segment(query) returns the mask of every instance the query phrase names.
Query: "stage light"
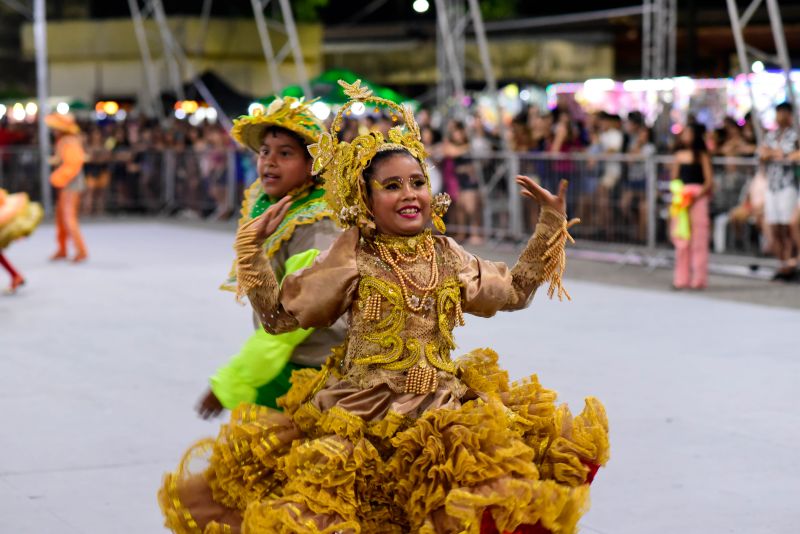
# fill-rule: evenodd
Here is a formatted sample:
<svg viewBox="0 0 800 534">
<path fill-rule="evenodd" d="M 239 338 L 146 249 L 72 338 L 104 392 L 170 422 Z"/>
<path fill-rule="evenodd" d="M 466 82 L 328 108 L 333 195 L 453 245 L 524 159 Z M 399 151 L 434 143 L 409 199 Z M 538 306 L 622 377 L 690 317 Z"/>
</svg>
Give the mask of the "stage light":
<svg viewBox="0 0 800 534">
<path fill-rule="evenodd" d="M 209 122 L 216 122 L 218 115 L 217 110 L 212 107 L 208 107 L 206 111 L 206 117 Z"/>
<path fill-rule="evenodd" d="M 502 91 L 505 96 L 511 99 L 516 99 L 519 95 L 519 88 L 517 84 L 509 84 L 502 88 Z"/>
<path fill-rule="evenodd" d="M 429 1 L 425 0 L 415 0 L 412 5 L 413 9 L 418 13 L 424 13 L 428 11 L 430 7 Z"/>
<path fill-rule="evenodd" d="M 186 112 L 182 109 L 177 109 L 179 110 L 175 110 L 174 114 L 177 119 L 182 120 L 186 118 Z"/>
<path fill-rule="evenodd" d="M 196 112 L 199 108 L 198 102 L 191 100 L 186 100 L 181 103 L 181 108 L 185 113 L 190 114 Z"/>
<path fill-rule="evenodd" d="M 24 105 L 20 103 L 16 103 L 13 107 L 12 116 L 15 121 L 22 121 L 25 119 L 26 113 Z"/>
<path fill-rule="evenodd" d="M 330 116 L 331 110 L 329 106 L 323 102 L 319 101 L 313 103 L 310 108 L 313 114 L 320 120 L 326 120 Z"/>
<path fill-rule="evenodd" d="M 764 72 L 765 68 L 764 62 L 760 61 L 754 61 L 751 67 L 753 73 L 759 73 Z"/>
<path fill-rule="evenodd" d="M 32 116 L 37 114 L 38 108 L 37 104 L 33 102 L 30 102 L 25 105 L 25 111 L 27 115 Z"/>
<path fill-rule="evenodd" d="M 119 104 L 113 101 L 108 101 L 103 104 L 103 112 L 108 115 L 112 115 L 116 114 L 119 110 Z"/>
<path fill-rule="evenodd" d="M 0 119 L 1 119 L 5 116 L 7 111 L 7 107 L 5 105 L 1 104 L 0 105 Z"/>
<path fill-rule="evenodd" d="M 361 102 L 356 102 L 356 103 L 352 105 L 351 110 L 353 115 L 359 116 L 364 114 L 366 110 L 366 106 Z"/>
<path fill-rule="evenodd" d="M 69 113 L 70 107 L 68 103 L 64 102 L 59 102 L 56 107 L 56 111 L 60 114 L 64 115 L 68 113 Z"/>
<path fill-rule="evenodd" d="M 591 92 L 602 92 L 613 91 L 616 85 L 614 79 L 604 78 L 599 78 L 595 79 L 588 79 L 584 84 L 584 91 Z"/>
</svg>

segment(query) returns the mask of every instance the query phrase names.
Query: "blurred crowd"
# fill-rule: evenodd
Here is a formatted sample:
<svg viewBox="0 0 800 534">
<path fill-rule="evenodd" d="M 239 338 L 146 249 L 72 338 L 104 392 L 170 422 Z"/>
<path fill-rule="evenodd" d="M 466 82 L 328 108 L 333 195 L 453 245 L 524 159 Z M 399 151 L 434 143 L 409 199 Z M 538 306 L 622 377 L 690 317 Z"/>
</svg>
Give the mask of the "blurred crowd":
<svg viewBox="0 0 800 534">
<path fill-rule="evenodd" d="M 82 205 L 83 214 L 154 212 L 166 210 L 171 214 L 177 213 L 186 217 L 224 219 L 236 214 L 236 190 L 232 196 L 229 190 L 229 172 L 239 192 L 256 178 L 255 164 L 249 153 L 236 145 L 219 125 L 206 123 L 194 126 L 185 121 L 174 121 L 168 129 L 151 120 L 80 122 L 87 159 L 84 169 L 87 185 Z M 4 145 L 28 146 L 37 144 L 36 124 L 18 124 L 0 126 L 0 149 Z M 172 197 L 181 200 L 172 206 L 164 206 L 168 186 L 175 188 Z M 21 154 L 15 154 L 13 148 L 4 157 L 20 159 Z M 164 178 L 169 174 L 175 174 L 171 186 Z M 19 165 L 6 170 L 20 172 Z M 23 173 L 34 168 L 26 169 L 23 161 Z"/>
<path fill-rule="evenodd" d="M 457 119 L 444 120 L 423 108 L 416 115 L 430 158 L 429 163 L 433 192 L 447 191 L 454 200 L 447 224 L 456 238 L 477 244 L 486 238 L 485 227 L 506 228 L 504 220 L 485 221 L 487 203 L 501 203 L 508 198 L 507 180 L 499 178 L 503 159 L 498 154 L 509 149 L 518 155 L 518 172 L 535 178 L 547 189 L 555 190 L 560 178 L 570 179 L 569 210 L 584 221 L 578 232 L 588 237 L 615 242 L 644 242 L 648 226 L 646 157 L 669 154 L 681 148 L 681 130 L 692 124 L 673 125 L 669 142 L 658 147 L 642 113 L 632 112 L 625 117 L 603 112 L 585 114 L 566 109 L 542 110 L 533 106 L 520 112 L 504 130 L 504 138 L 476 111 L 467 110 Z M 168 129 L 153 121 L 129 119 L 123 121 L 83 122 L 81 126 L 88 155 L 85 170 L 88 187 L 82 206 L 84 214 L 159 212 L 197 218 L 225 219 L 235 216 L 241 191 L 257 177 L 252 156 L 236 145 L 218 124 L 191 125 L 188 121 L 175 121 Z M 763 219 L 767 190 L 766 167 L 753 165 L 753 156 L 760 154 L 750 117 L 741 123 L 730 117 L 703 132 L 705 148 L 711 156 L 731 159 L 716 160 L 712 217 L 726 228 L 724 239 L 758 251 L 770 250 L 773 236 Z M 389 116 L 366 113 L 359 117 L 347 117 L 340 134 L 345 140 L 375 128 L 386 133 L 394 124 Z M 37 174 L 36 160 L 17 157 L 7 148 L 1 153 L 0 179 L 7 183 L 16 175 L 28 181 Z M 36 145 L 36 124 L 8 124 L 0 121 L 0 147 Z M 524 202 L 526 225 L 531 229 L 539 216 L 535 208 Z M 665 166 L 657 168 L 657 178 L 664 179 L 669 171 Z M 748 165 L 734 158 L 750 158 Z"/>
</svg>

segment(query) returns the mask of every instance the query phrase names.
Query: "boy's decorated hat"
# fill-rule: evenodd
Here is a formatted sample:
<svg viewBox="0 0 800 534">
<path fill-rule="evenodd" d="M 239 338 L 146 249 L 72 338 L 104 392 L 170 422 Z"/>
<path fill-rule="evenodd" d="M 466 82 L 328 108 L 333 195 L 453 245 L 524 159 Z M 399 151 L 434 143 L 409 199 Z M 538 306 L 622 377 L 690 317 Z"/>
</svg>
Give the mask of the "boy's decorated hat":
<svg viewBox="0 0 800 534">
<path fill-rule="evenodd" d="M 286 97 L 276 97 L 265 110 L 259 106 L 252 110 L 252 115 L 246 115 L 234 120 L 234 125 L 231 132 L 232 137 L 240 144 L 256 152 L 260 150 L 265 130 L 271 127 L 280 127 L 295 133 L 305 140 L 307 144 L 316 143 L 324 128 L 309 107 L 314 102 L 308 102 L 287 95 Z"/>
</svg>

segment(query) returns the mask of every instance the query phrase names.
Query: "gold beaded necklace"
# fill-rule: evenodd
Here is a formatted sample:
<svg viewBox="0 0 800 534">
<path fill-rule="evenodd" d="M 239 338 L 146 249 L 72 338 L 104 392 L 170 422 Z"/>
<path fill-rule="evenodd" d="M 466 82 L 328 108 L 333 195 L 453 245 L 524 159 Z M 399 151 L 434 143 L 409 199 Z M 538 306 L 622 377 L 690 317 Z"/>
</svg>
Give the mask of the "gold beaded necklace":
<svg viewBox="0 0 800 534">
<path fill-rule="evenodd" d="M 430 294 L 437 286 L 439 282 L 439 271 L 436 256 L 433 237 L 429 232 L 420 238 L 414 238 L 414 252 L 406 255 L 400 248 L 408 248 L 408 242 L 386 243 L 377 238 L 375 242 L 380 258 L 389 265 L 400 282 L 401 290 L 405 303 L 411 311 L 418 312 L 432 308 L 433 300 Z M 421 258 L 430 262 L 430 275 L 427 285 L 419 282 L 400 264 L 412 264 Z M 413 294 L 411 288 L 423 293 L 421 297 Z"/>
</svg>

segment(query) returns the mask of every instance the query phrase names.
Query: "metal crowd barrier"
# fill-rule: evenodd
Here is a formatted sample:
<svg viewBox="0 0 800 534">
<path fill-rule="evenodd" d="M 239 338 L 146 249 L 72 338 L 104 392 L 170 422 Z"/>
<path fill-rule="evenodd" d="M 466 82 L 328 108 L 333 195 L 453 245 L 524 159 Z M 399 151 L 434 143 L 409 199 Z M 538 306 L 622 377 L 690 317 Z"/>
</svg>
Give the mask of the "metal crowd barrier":
<svg viewBox="0 0 800 534">
<path fill-rule="evenodd" d="M 237 214 L 242 194 L 246 186 L 256 178 L 255 162 L 248 153 L 234 149 L 215 149 L 199 152 L 188 148 L 182 150 L 128 149 L 111 152 L 100 159 L 87 161 L 84 167 L 85 187 L 82 209 L 85 215 L 111 215 L 127 213 L 181 215 L 194 218 L 226 218 Z M 0 147 L 0 187 L 13 192 L 26 191 L 33 200 L 40 201 L 46 196 L 54 193 L 50 190 L 43 191 L 38 176 L 39 153 L 36 147 L 13 147 Z"/>
<path fill-rule="evenodd" d="M 635 249 L 655 254 L 659 248 L 669 248 L 669 184 L 674 157 L 659 155 L 646 156 L 576 153 L 499 153 L 470 157 L 471 171 L 477 178 L 481 203 L 479 227 L 482 239 L 523 241 L 530 235 L 538 218 L 538 207 L 519 196 L 514 179 L 517 174 L 527 175 L 552 192 L 556 193 L 560 179 L 568 179 L 567 207 L 570 217 L 579 217 L 582 222 L 571 231 L 584 245 L 613 245 L 629 250 Z M 710 207 L 713 235 L 712 246 L 716 252 L 733 252 L 741 254 L 760 254 L 763 241 L 759 209 L 747 197 L 759 163 L 753 158 L 712 158 L 715 185 Z M 461 225 L 451 216 L 448 226 L 454 233 L 463 235 L 475 231 L 474 225 Z M 459 192 L 456 186 L 453 209 L 458 210 Z"/>
<path fill-rule="evenodd" d="M 538 210 L 534 204 L 520 197 L 514 179 L 517 174 L 528 175 L 554 193 L 561 178 L 569 180 L 567 203 L 569 217 L 578 217 L 583 221 L 571 231 L 586 246 L 617 246 L 653 254 L 670 245 L 668 236 L 669 184 L 672 157 L 659 155 L 644 156 L 574 153 L 509 153 L 471 155 L 459 163 L 461 174 L 468 173 L 475 189 L 466 195 L 449 179 L 438 180 L 455 200 L 448 216 L 448 230 L 455 235 L 475 234 L 485 240 L 521 242 L 529 237 L 538 218 Z M 112 152 L 107 160 L 87 163 L 85 170 L 87 181 L 84 210 L 88 214 L 119 214 L 132 213 L 170 215 L 197 218 L 223 219 L 237 216 L 243 191 L 256 177 L 254 157 L 246 152 L 230 148 L 198 152 L 188 148 L 183 150 L 154 150 Z M 763 243 L 760 216 L 746 201 L 759 165 L 754 158 L 713 158 L 716 187 L 711 201 L 712 245 L 716 252 L 759 255 Z M 52 191 L 42 191 L 38 175 L 38 153 L 35 147 L 0 147 L 0 186 L 13 192 L 25 191 L 36 201 Z M 465 203 L 471 203 L 475 210 L 471 221 L 461 217 Z M 431 162 L 441 175 L 448 170 L 447 162 Z"/>
</svg>

